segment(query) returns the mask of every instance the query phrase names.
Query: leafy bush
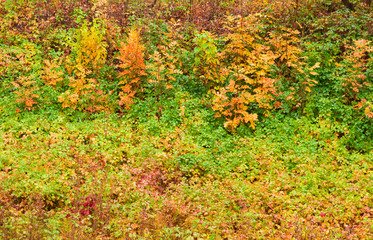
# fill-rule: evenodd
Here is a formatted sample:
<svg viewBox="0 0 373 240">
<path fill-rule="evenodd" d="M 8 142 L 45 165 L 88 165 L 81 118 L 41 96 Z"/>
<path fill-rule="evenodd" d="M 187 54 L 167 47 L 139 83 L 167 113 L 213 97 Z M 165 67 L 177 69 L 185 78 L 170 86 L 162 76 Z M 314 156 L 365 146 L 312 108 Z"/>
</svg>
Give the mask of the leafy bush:
<svg viewBox="0 0 373 240">
<path fill-rule="evenodd" d="M 0 1 L 0 185 L 0 239 L 11 239 L 229 239 L 364 239 L 373 237 L 371 171 L 373 162 L 372 27 L 372 11 L 354 0 L 354 13 L 338 1 L 252 1 L 248 3 L 233 0 L 188 2 L 182 1 L 66 1 L 7 1 Z"/>
</svg>

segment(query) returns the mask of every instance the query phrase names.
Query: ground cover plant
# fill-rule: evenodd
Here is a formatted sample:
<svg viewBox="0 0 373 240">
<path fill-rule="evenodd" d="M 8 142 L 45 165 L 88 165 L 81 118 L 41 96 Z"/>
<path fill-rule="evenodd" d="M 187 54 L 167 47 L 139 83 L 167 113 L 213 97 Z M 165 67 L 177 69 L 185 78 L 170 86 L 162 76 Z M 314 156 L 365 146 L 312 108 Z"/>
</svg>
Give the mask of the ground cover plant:
<svg viewBox="0 0 373 240">
<path fill-rule="evenodd" d="M 270 0 L 265 1 L 222 0 L 176 1 L 76 0 L 64 1 L 18 0 L 0 0 L 0 239 L 373 239 L 373 13 L 370 1 L 325 0 L 317 1 Z"/>
</svg>

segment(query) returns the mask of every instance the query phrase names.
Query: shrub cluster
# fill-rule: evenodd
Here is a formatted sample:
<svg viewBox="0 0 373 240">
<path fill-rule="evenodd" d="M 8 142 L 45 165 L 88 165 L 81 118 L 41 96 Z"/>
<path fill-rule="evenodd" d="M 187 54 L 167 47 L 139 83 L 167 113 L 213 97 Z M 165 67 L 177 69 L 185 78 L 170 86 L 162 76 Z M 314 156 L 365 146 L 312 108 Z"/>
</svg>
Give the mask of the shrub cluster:
<svg viewBox="0 0 373 240">
<path fill-rule="evenodd" d="M 373 207 L 371 170 L 373 166 L 373 15 L 369 1 L 318 1 L 257 1 L 165 1 L 71 0 L 67 1 L 15 0 L 0 0 L 0 185 L 0 239 L 233 239 L 316 239 L 373 238 Z"/>
</svg>

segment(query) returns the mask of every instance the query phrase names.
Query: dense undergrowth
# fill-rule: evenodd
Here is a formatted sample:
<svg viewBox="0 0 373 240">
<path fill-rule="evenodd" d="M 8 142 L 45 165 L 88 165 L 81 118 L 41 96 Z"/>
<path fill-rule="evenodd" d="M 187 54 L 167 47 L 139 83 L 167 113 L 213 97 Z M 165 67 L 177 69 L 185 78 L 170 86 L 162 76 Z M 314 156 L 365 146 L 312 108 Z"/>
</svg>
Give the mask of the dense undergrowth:
<svg viewBox="0 0 373 240">
<path fill-rule="evenodd" d="M 369 239 L 373 238 L 373 90 L 373 16 L 369 1 L 352 1 L 350 6 L 337 1 L 218 1 L 80 1 L 0 0 L 0 185 L 0 239 Z"/>
</svg>

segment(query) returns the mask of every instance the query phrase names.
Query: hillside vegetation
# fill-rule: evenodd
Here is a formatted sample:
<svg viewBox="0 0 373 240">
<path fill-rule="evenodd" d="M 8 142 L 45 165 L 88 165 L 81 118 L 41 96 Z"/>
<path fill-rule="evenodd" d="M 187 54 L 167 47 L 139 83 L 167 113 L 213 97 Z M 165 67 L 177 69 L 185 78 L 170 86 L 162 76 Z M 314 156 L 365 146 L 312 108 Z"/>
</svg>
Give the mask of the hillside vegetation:
<svg viewBox="0 0 373 240">
<path fill-rule="evenodd" d="M 169 1 L 165 0 L 0 0 L 0 239 L 373 239 L 373 14 L 371 1 L 343 0 L 268 0 L 264 1 L 222 0 Z"/>
</svg>

